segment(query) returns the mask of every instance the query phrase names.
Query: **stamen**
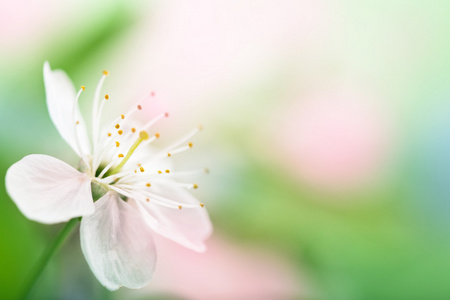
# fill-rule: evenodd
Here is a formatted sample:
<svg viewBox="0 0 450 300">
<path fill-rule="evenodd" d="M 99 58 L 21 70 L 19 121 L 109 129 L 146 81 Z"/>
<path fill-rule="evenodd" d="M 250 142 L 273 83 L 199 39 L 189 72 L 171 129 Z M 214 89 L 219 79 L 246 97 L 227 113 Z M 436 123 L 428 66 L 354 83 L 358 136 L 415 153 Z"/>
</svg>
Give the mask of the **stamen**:
<svg viewBox="0 0 450 300">
<path fill-rule="evenodd" d="M 118 130 L 118 134 L 121 135 L 123 134 L 123 130 Z"/>
<path fill-rule="evenodd" d="M 198 185 L 197 184 L 193 184 L 193 188 L 196 189 L 198 188 Z"/>
<path fill-rule="evenodd" d="M 131 128 L 131 130 L 134 134 L 136 130 L 135 128 Z"/>
<path fill-rule="evenodd" d="M 178 207 L 181 211 L 182 207 L 180 204 Z"/>
<path fill-rule="evenodd" d="M 124 119 L 125 117 L 122 113 L 121 115 L 121 119 Z"/>
<path fill-rule="evenodd" d="M 166 173 L 170 173 L 170 170 L 166 169 L 165 171 Z"/>
<path fill-rule="evenodd" d="M 111 133 L 108 133 L 108 137 L 111 137 Z"/>
<path fill-rule="evenodd" d="M 144 172 L 145 171 L 143 167 L 141 167 L 139 168 L 141 172 Z"/>
<path fill-rule="evenodd" d="M 150 183 L 146 183 L 147 188 L 148 187 L 151 187 L 151 184 Z"/>
<path fill-rule="evenodd" d="M 121 144 L 117 141 L 115 141 L 116 147 L 119 147 L 120 145 Z"/>
<path fill-rule="evenodd" d="M 120 128 L 120 124 L 116 124 L 115 127 L 117 129 L 119 129 Z"/>
<path fill-rule="evenodd" d="M 125 156 L 123 154 L 119 154 L 118 157 L 121 158 Z"/>
<path fill-rule="evenodd" d="M 140 110 L 142 110 L 142 106 L 141 105 L 137 105 L 137 109 Z"/>
<path fill-rule="evenodd" d="M 203 203 L 202 203 L 199 204 L 203 209 L 204 205 Z"/>
<path fill-rule="evenodd" d="M 85 86 L 81 86 L 81 90 L 82 88 L 84 92 L 85 90 Z"/>
<path fill-rule="evenodd" d="M 109 99 L 109 95 L 107 93 L 104 97 L 105 100 L 108 100 Z"/>
</svg>

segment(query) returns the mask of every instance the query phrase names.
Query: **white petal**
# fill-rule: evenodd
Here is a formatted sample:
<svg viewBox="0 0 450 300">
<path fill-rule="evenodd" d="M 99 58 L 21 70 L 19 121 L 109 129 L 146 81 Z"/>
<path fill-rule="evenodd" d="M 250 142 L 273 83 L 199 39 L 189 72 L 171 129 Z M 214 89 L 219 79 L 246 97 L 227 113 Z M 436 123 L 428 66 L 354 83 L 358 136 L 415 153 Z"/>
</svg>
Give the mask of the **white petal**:
<svg viewBox="0 0 450 300">
<path fill-rule="evenodd" d="M 77 130 L 81 148 L 85 154 L 90 154 L 90 145 L 84 120 L 80 112 L 78 105 L 76 107 L 75 122 L 78 121 L 78 125 L 74 125 L 73 114 L 73 106 L 76 96 L 76 91 L 70 79 L 64 71 L 60 70 L 56 70 L 52 71 L 48 62 L 45 62 L 43 71 L 46 94 L 47 104 L 50 116 L 55 126 L 64 140 L 68 143 L 77 154 L 80 155 L 75 140 L 75 128 Z"/>
<path fill-rule="evenodd" d="M 95 202 L 96 212 L 82 219 L 80 231 L 82 250 L 92 271 L 100 282 L 109 290 L 116 290 L 122 286 L 130 288 L 140 288 L 148 284 L 153 276 L 156 260 L 156 253 L 150 229 L 146 224 L 141 215 L 134 207 L 119 198 L 117 194 L 110 192 Z"/>
<path fill-rule="evenodd" d="M 91 180 L 87 175 L 76 170 L 64 162 L 50 156 L 34 154 L 25 157 L 21 160 L 11 166 L 6 173 L 6 187 L 9 194 L 22 213 L 29 219 L 48 224 L 68 221 L 72 218 L 87 215 L 93 213 L 95 209 L 91 193 Z"/>
<path fill-rule="evenodd" d="M 204 252 L 206 249 L 204 242 L 212 233 L 212 225 L 205 207 L 200 207 L 200 202 L 186 190 L 178 188 L 163 189 L 155 186 L 153 192 L 172 200 L 184 203 L 194 204 L 198 204 L 198 208 L 188 208 L 176 209 L 164 207 L 151 202 L 141 201 L 136 201 L 138 208 L 146 218 L 147 224 L 157 233 L 186 247 L 199 252 Z M 155 224 L 154 220 L 158 221 L 156 227 Z"/>
</svg>

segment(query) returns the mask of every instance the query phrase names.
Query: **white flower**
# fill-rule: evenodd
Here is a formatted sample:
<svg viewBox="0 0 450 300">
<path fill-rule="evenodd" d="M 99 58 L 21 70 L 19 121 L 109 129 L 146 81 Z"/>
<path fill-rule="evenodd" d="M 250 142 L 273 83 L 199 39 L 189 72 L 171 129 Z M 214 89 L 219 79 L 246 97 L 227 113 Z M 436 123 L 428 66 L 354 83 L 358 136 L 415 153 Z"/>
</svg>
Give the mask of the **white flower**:
<svg viewBox="0 0 450 300">
<path fill-rule="evenodd" d="M 159 138 L 159 133 L 149 136 L 148 129 L 167 114 L 162 114 L 140 127 L 133 120 L 133 114 L 142 113 L 140 104 L 134 107 L 127 113 L 119 116 L 108 126 L 100 128 L 102 111 L 110 96 L 100 97 L 103 82 L 108 74 L 105 70 L 95 91 L 92 113 L 92 146 L 77 102 L 84 88 L 76 92 L 68 76 L 61 70 L 52 71 L 47 61 L 44 65 L 44 80 L 50 117 L 63 138 L 82 159 L 78 170 L 51 156 L 36 154 L 27 156 L 10 167 L 6 175 L 6 189 L 22 213 L 29 219 L 48 224 L 64 222 L 76 217 L 82 217 L 80 232 L 82 250 L 91 269 L 100 282 L 111 291 L 123 286 L 130 288 L 141 288 L 150 282 L 155 267 L 156 253 L 152 237 L 153 231 L 186 247 L 201 252 L 205 250 L 204 240 L 211 234 L 212 228 L 208 215 L 202 204 L 186 190 L 197 188 L 197 184 L 179 183 L 174 178 L 182 172 L 170 172 L 170 156 L 191 148 L 193 143 L 188 142 L 201 128 L 196 128 L 175 144 L 157 152 L 148 146 L 154 139 Z M 92 193 L 97 193 L 103 191 L 100 199 L 94 201 Z M 185 173 L 204 172 L 200 170 Z"/>
</svg>

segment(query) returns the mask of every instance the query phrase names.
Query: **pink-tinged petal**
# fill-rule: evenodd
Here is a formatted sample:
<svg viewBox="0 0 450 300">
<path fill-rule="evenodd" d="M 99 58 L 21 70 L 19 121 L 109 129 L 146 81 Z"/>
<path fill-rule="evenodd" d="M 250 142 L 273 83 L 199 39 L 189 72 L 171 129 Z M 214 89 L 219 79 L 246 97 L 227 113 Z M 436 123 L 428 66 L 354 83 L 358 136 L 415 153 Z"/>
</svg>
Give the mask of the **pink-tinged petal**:
<svg viewBox="0 0 450 300">
<path fill-rule="evenodd" d="M 198 204 L 198 208 L 188 208 L 176 209 L 164 207 L 160 205 L 145 201 L 136 201 L 137 206 L 144 216 L 149 226 L 157 233 L 169 239 L 195 251 L 204 252 L 206 249 L 204 242 L 212 233 L 212 225 L 205 207 L 201 207 L 198 200 L 186 190 L 179 188 L 161 188 L 157 186 L 153 187 L 153 192 L 159 195 L 172 200 L 188 204 Z M 154 220 L 158 221 L 156 227 L 155 224 Z"/>
<path fill-rule="evenodd" d="M 95 213 L 82 219 L 80 233 L 82 250 L 91 269 L 101 284 L 111 291 L 116 290 L 122 286 L 129 288 L 141 288 L 149 283 L 153 275 L 156 262 L 156 252 L 150 229 L 147 225 L 139 212 L 129 204 L 119 198 L 117 194 L 110 192 L 95 202 L 96 209 Z"/>
<path fill-rule="evenodd" d="M 91 193 L 91 181 L 88 175 L 80 172 L 64 162 L 50 156 L 36 154 L 25 157 L 11 166 L 6 173 L 6 187 L 9 194 L 20 210 L 26 217 L 32 220 L 48 224 L 63 222 L 70 220 L 72 218 L 92 214 L 95 210 Z"/>
<path fill-rule="evenodd" d="M 90 154 L 90 145 L 84 120 L 77 104 L 76 106 L 75 121 L 73 114 L 73 106 L 76 96 L 76 92 L 73 84 L 67 74 L 61 70 L 51 70 L 49 63 L 45 61 L 43 69 L 47 103 L 50 116 L 55 126 L 64 140 L 68 143 L 77 154 L 80 155 L 75 138 L 75 129 L 77 132 L 82 150 L 86 154 Z"/>
</svg>

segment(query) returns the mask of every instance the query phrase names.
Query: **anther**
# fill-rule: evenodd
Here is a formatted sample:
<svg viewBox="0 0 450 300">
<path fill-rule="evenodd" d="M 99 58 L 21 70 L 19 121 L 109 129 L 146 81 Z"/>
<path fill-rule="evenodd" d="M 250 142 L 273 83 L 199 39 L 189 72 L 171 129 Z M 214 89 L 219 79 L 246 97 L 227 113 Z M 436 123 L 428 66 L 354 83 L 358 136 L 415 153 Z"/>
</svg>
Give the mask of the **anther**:
<svg viewBox="0 0 450 300">
<path fill-rule="evenodd" d="M 109 99 L 109 95 L 107 94 L 103 97 L 107 100 Z"/>
<path fill-rule="evenodd" d="M 180 211 L 182 208 L 182 206 L 180 205 L 178 207 Z"/>
<path fill-rule="evenodd" d="M 120 158 L 123 158 L 125 156 L 122 154 L 118 154 L 119 159 Z"/>
<path fill-rule="evenodd" d="M 199 204 L 203 209 L 204 205 L 203 203 L 202 203 Z"/>
<path fill-rule="evenodd" d="M 143 167 L 138 168 L 140 169 L 140 172 L 144 172 L 145 171 Z"/>
<path fill-rule="evenodd" d="M 76 121 L 77 126 L 80 122 L 78 121 Z"/>
<path fill-rule="evenodd" d="M 150 183 L 146 183 L 147 188 L 148 187 L 151 187 L 151 184 Z"/>
<path fill-rule="evenodd" d="M 158 138 L 160 138 L 160 133 L 155 133 L 155 137 Z"/>
<path fill-rule="evenodd" d="M 81 86 L 81 88 L 84 92 L 85 90 L 85 86 Z"/>
<path fill-rule="evenodd" d="M 189 148 L 192 148 L 193 147 L 193 143 L 191 142 L 188 143 Z"/>
<path fill-rule="evenodd" d="M 106 70 L 105 69 L 102 73 L 106 76 L 110 75 L 108 74 L 110 73 Z"/>
<path fill-rule="evenodd" d="M 158 173 L 161 174 L 162 174 L 162 171 L 158 170 Z"/>
<path fill-rule="evenodd" d="M 123 130 L 118 130 L 118 134 L 121 135 L 123 134 Z"/>
<path fill-rule="evenodd" d="M 142 110 L 142 106 L 141 105 L 137 105 L 137 109 L 140 110 Z"/>
<path fill-rule="evenodd" d="M 166 154 L 169 156 L 167 157 L 171 157 L 171 153 Z"/>
<path fill-rule="evenodd" d="M 197 184 L 193 184 L 193 188 L 196 189 L 198 188 L 198 185 Z"/>
<path fill-rule="evenodd" d="M 146 201 L 149 202 L 151 200 L 148 198 L 146 198 Z"/>
<path fill-rule="evenodd" d="M 166 173 L 170 173 L 170 170 L 166 169 L 165 171 Z"/>
<path fill-rule="evenodd" d="M 108 133 L 108 137 L 111 137 L 111 133 Z"/>
<path fill-rule="evenodd" d="M 116 147 L 119 147 L 120 145 L 121 144 L 117 141 L 115 141 Z"/>
<path fill-rule="evenodd" d="M 133 133 L 137 130 L 135 128 L 131 128 L 131 130 Z"/>
<path fill-rule="evenodd" d="M 121 115 L 121 119 L 124 119 L 125 116 L 122 114 Z"/>
<path fill-rule="evenodd" d="M 119 123 L 118 125 L 117 123 L 115 126 L 116 129 L 119 129 L 120 127 Z"/>
<path fill-rule="evenodd" d="M 169 113 L 167 111 L 165 114 L 166 119 L 168 116 L 169 118 Z"/>
</svg>

